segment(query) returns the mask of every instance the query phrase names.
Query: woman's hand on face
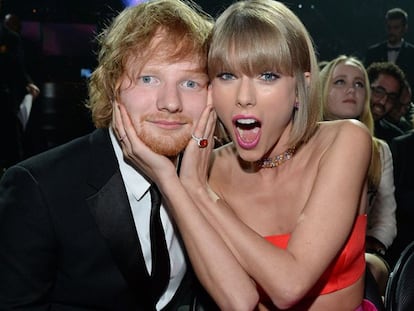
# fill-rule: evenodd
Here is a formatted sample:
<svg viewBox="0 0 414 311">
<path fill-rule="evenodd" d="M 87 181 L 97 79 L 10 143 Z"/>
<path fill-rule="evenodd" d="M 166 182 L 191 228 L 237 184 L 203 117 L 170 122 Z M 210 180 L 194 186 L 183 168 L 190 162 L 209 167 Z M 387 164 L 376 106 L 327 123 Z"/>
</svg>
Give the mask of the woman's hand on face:
<svg viewBox="0 0 414 311">
<path fill-rule="evenodd" d="M 185 187 L 196 187 L 200 186 L 204 188 L 207 184 L 207 177 L 211 153 L 214 146 L 214 137 L 213 139 L 217 117 L 212 105 L 211 90 L 210 86 L 208 93 L 208 100 L 207 105 L 200 117 L 194 129 L 193 136 L 197 138 L 208 139 L 208 143 L 207 147 L 203 148 L 199 146 L 197 141 L 193 137 L 190 141 L 186 149 L 181 163 L 180 174 L 180 179 Z"/>
<path fill-rule="evenodd" d="M 168 174 L 176 174 L 176 169 L 174 164 L 170 159 L 163 155 L 158 154 L 151 150 L 147 145 L 143 143 L 137 135 L 134 127 L 128 113 L 123 105 L 116 103 L 114 108 L 113 119 L 113 123 L 114 129 L 120 143 L 124 156 L 132 165 L 136 167 L 152 180 L 158 183 L 163 177 L 168 178 Z"/>
</svg>

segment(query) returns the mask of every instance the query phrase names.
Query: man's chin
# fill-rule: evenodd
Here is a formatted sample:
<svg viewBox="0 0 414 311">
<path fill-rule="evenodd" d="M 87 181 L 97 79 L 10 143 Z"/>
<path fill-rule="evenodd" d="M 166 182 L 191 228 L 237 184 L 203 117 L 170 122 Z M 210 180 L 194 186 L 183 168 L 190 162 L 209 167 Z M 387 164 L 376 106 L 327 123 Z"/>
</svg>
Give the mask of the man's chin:
<svg viewBox="0 0 414 311">
<path fill-rule="evenodd" d="M 188 143 L 189 139 L 174 139 L 171 138 L 167 139 L 160 139 L 160 141 L 152 140 L 143 142 L 153 151 L 158 154 L 163 155 L 169 157 L 175 157 L 181 152 L 185 149 Z"/>
<path fill-rule="evenodd" d="M 372 116 L 375 122 L 376 121 L 377 121 L 383 118 L 384 116 L 383 115 L 373 114 L 372 115 Z"/>
</svg>

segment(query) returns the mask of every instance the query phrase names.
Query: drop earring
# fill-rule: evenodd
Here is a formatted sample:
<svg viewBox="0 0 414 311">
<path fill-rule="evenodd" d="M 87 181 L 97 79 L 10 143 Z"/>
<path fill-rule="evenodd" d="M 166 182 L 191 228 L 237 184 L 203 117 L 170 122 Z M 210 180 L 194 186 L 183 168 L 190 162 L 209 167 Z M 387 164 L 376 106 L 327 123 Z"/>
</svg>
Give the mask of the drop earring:
<svg viewBox="0 0 414 311">
<path fill-rule="evenodd" d="M 294 104 L 294 109 L 297 110 L 299 109 L 299 102 L 296 100 Z"/>
</svg>

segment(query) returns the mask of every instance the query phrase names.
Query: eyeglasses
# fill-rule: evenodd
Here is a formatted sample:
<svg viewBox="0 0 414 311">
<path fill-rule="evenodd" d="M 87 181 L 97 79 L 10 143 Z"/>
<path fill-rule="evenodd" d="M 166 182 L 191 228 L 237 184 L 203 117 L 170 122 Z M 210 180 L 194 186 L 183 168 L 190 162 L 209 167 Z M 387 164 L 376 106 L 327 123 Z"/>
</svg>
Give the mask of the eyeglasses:
<svg viewBox="0 0 414 311">
<path fill-rule="evenodd" d="M 395 102 L 399 100 L 399 94 L 394 92 L 387 92 L 383 87 L 379 86 L 376 87 L 372 86 L 371 85 L 372 95 L 379 99 L 384 99 L 382 98 L 387 97 L 387 101 L 388 100 L 392 102 Z"/>
</svg>

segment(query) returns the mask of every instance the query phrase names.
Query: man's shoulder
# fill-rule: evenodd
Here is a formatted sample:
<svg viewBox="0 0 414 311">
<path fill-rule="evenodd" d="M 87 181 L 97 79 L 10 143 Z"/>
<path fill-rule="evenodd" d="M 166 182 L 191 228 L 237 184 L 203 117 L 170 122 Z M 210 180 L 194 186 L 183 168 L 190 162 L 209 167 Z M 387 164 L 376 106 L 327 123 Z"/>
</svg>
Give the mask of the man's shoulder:
<svg viewBox="0 0 414 311">
<path fill-rule="evenodd" d="M 376 43 L 368 47 L 366 51 L 364 62 L 365 66 L 368 67 L 371 63 L 386 60 L 387 55 L 386 42 L 384 41 L 382 42 Z"/>
<path fill-rule="evenodd" d="M 37 154 L 21 162 L 17 165 L 33 170 L 39 170 L 45 169 L 50 170 L 64 169 L 75 165 L 79 165 L 86 160 L 87 157 L 90 157 L 91 143 L 91 139 L 94 134 L 91 133 L 84 136 L 76 138 L 72 140 Z"/>
<path fill-rule="evenodd" d="M 386 130 L 394 133 L 398 135 L 395 136 L 399 136 L 404 134 L 403 130 L 402 130 L 395 125 L 384 118 L 377 123 L 376 122 L 376 126 L 378 126 Z"/>
<path fill-rule="evenodd" d="M 405 41 L 403 47 L 410 50 L 414 51 L 414 44 L 410 42 Z"/>
<path fill-rule="evenodd" d="M 398 136 L 393 139 L 393 143 L 401 144 L 408 143 L 413 143 L 413 148 L 414 146 L 414 131 L 411 131 L 403 135 Z"/>
<path fill-rule="evenodd" d="M 373 51 L 378 50 L 385 49 L 385 48 L 387 44 L 387 42 L 385 41 L 380 41 L 382 42 L 378 42 L 369 46 L 367 50 L 369 51 Z"/>
</svg>

